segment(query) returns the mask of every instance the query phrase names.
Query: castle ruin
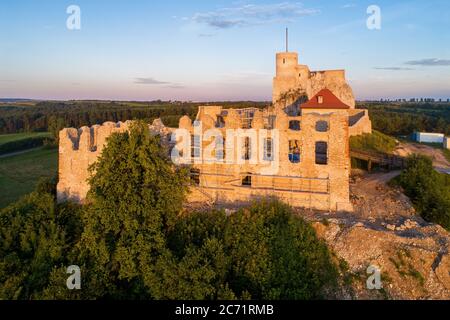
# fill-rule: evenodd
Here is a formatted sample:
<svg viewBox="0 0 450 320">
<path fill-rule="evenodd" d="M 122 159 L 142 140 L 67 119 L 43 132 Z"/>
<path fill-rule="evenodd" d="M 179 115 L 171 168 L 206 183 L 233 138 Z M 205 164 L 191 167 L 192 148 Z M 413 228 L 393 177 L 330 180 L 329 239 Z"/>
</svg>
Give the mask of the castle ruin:
<svg viewBox="0 0 450 320">
<path fill-rule="evenodd" d="M 156 120 L 148 127 L 172 148 L 176 148 L 182 141 L 173 138 L 176 131 L 181 129 L 188 133 L 189 145 L 189 157 L 191 168 L 192 187 L 188 198 L 189 202 L 230 203 L 246 202 L 262 197 L 273 196 L 293 206 L 312 208 L 331 211 L 352 211 L 349 195 L 349 179 L 350 169 L 349 136 L 371 133 L 371 123 L 367 110 L 356 109 L 353 93 L 345 78 L 345 70 L 310 71 L 307 65 L 298 65 L 298 53 L 286 52 L 276 54 L 276 75 L 273 80 L 273 104 L 265 108 L 226 109 L 220 106 L 200 106 L 194 122 L 187 116 L 180 117 L 178 129 L 165 127 L 160 120 Z M 128 130 L 130 122 L 108 123 L 79 129 L 70 128 L 60 131 L 58 200 L 63 201 L 67 199 L 83 202 L 89 189 L 87 179 L 89 175 L 88 168 L 99 156 L 111 134 Z M 217 136 L 223 136 L 220 152 L 215 152 L 213 161 L 204 157 L 203 151 L 217 143 Z M 260 161 L 252 161 L 252 156 L 261 151 Z M 230 136 L 229 132 L 240 132 Z"/>
</svg>

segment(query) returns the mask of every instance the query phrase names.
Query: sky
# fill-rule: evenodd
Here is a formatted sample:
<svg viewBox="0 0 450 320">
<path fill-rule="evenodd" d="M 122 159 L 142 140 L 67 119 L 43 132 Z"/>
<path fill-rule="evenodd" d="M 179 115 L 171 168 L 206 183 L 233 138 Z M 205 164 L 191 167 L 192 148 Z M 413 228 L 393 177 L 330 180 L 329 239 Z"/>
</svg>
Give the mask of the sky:
<svg viewBox="0 0 450 320">
<path fill-rule="evenodd" d="M 404 98 L 419 97 L 450 98 L 450 0 L 414 1 L 373 0 L 369 1 L 334 0 L 288 1 L 210 1 L 78 0 L 1 0 L 0 5 L 0 98 L 23 98 L 64 100 L 73 99 L 222 101 L 227 100 L 271 100 L 272 81 L 275 71 L 275 52 L 285 51 L 285 28 L 289 27 L 289 50 L 299 52 L 299 63 L 308 65 L 311 70 L 343 69 L 357 99 Z M 379 29 L 369 29 L 366 22 L 374 12 L 366 12 L 371 4 L 379 7 L 381 20 Z M 80 7 L 80 29 L 70 30 L 66 21 L 74 22 L 73 11 L 66 12 L 71 4 Z"/>
</svg>

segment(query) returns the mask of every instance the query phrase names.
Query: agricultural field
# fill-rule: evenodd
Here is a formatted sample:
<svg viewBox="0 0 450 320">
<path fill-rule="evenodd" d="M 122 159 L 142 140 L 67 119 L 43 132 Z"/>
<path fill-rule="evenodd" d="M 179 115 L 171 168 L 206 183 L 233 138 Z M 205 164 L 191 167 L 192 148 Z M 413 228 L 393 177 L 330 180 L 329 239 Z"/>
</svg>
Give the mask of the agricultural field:
<svg viewBox="0 0 450 320">
<path fill-rule="evenodd" d="M 0 146 L 6 143 L 13 142 L 30 138 L 45 137 L 50 137 L 50 133 L 46 132 L 29 132 L 25 133 L 9 134 L 4 134 L 0 135 Z"/>
<path fill-rule="evenodd" d="M 29 132 L 27 133 L 22 133 L 8 134 L 0 135 L 0 156 L 2 156 L 13 153 L 20 152 L 24 150 L 40 147 L 46 144 L 53 144 L 53 139 L 51 134 L 47 132 Z"/>
<path fill-rule="evenodd" d="M 11 156 L 0 157 L 0 209 L 15 201 L 21 197 L 33 191 L 35 187 L 41 178 L 49 178 L 55 176 L 57 172 L 57 162 L 58 150 L 54 148 L 41 147 L 24 153 Z"/>
</svg>

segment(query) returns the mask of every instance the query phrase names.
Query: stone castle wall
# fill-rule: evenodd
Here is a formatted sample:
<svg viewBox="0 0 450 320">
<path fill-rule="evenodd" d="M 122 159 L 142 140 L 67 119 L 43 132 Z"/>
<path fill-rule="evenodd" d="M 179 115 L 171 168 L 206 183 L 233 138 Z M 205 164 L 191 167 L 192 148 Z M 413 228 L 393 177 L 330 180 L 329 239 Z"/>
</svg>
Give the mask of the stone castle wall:
<svg viewBox="0 0 450 320">
<path fill-rule="evenodd" d="M 57 195 L 58 201 L 72 200 L 76 202 L 83 202 L 86 198 L 89 188 L 88 179 L 90 175 L 88 167 L 96 162 L 107 142 L 108 137 L 114 133 L 118 133 L 128 131 L 132 122 L 130 121 L 116 123 L 112 122 L 106 122 L 101 125 L 95 125 L 91 127 L 86 126 L 79 129 L 71 128 L 66 128 L 60 131 L 59 136 L 59 154 L 58 171 L 59 179 L 57 187 Z M 166 136 L 170 134 L 170 129 L 165 127 L 160 121 L 156 121 L 148 128 L 153 132 Z"/>
<path fill-rule="evenodd" d="M 348 139 L 349 135 L 348 124 L 348 115 L 345 110 L 322 114 L 311 113 L 298 117 L 290 117 L 284 113 L 277 113 L 273 129 L 279 130 L 278 168 L 275 174 L 265 174 L 264 170 L 269 164 L 231 163 L 210 163 L 192 164 L 200 173 L 199 186 L 193 186 L 187 201 L 194 202 L 212 202 L 216 203 L 243 202 L 262 197 L 273 196 L 294 206 L 309 207 L 324 210 L 351 210 L 349 199 L 349 175 L 350 165 Z M 82 203 L 86 198 L 89 188 L 88 180 L 89 174 L 88 168 L 98 159 L 107 142 L 107 138 L 114 133 L 128 130 L 131 122 L 117 123 L 109 122 L 91 127 L 63 129 L 60 133 L 59 162 L 59 180 L 57 191 L 59 201 L 71 200 Z M 225 137 L 227 129 L 239 129 L 244 124 L 238 110 L 228 109 L 223 117 L 224 125 L 220 128 L 216 128 L 218 114 L 223 114 L 221 107 L 200 107 L 197 118 L 202 124 L 202 132 L 213 128 L 220 131 Z M 318 140 L 328 144 L 328 163 L 323 165 L 315 164 L 315 144 Z M 264 116 L 273 115 L 269 109 L 255 112 L 250 126 L 257 131 L 264 128 Z M 289 140 L 297 140 L 300 146 L 301 156 L 300 163 L 292 163 L 289 159 Z M 148 128 L 153 132 L 169 138 L 174 129 L 164 127 L 161 122 L 156 121 Z M 194 126 L 188 116 L 180 118 L 179 127 L 188 130 L 190 134 L 194 134 Z M 301 130 L 295 131 L 289 129 L 289 120 L 301 120 Z M 317 121 L 325 121 L 328 125 L 327 132 L 317 132 L 316 127 Z M 252 178 L 251 186 L 243 186 L 242 179 L 249 174 Z M 207 139 L 202 142 L 203 150 L 215 141 Z M 232 159 L 237 159 L 240 150 L 234 147 Z M 236 146 L 238 137 L 232 142 Z M 256 149 L 262 148 L 259 144 Z"/>
<path fill-rule="evenodd" d="M 256 131 L 264 129 L 264 118 L 271 115 L 276 117 L 274 128 L 279 132 L 279 148 L 278 152 L 279 164 L 275 174 L 264 175 L 263 171 L 267 164 L 236 163 L 194 164 L 194 168 L 198 169 L 200 173 L 199 186 L 193 187 L 188 199 L 192 202 L 201 202 L 224 203 L 244 202 L 261 197 L 274 196 L 293 206 L 314 208 L 322 210 L 352 210 L 349 200 L 349 174 L 350 170 L 348 116 L 347 110 L 343 111 L 335 111 L 322 114 L 311 113 L 296 117 L 291 117 L 283 112 L 272 113 L 268 110 L 256 111 L 250 127 Z M 227 115 L 223 117 L 225 124 L 219 131 L 225 137 L 227 129 L 233 129 L 242 127 L 242 122 L 235 109 L 226 109 Z M 315 145 L 318 141 L 327 143 L 328 149 L 327 157 L 329 162 L 325 165 L 316 164 Z M 203 110 L 199 110 L 197 118 L 203 125 L 202 131 L 213 128 L 217 120 Z M 289 159 L 289 143 L 292 139 L 298 141 L 300 146 L 300 162 L 292 163 Z M 180 126 L 188 130 L 193 136 L 194 128 L 189 118 L 180 119 Z M 319 120 L 328 123 L 328 130 L 324 132 L 317 132 L 316 125 Z M 292 120 L 298 120 L 301 124 L 301 130 L 291 130 L 288 122 Z M 244 186 L 242 182 L 246 176 L 251 176 L 251 186 Z M 236 159 L 239 155 L 240 149 L 235 147 L 232 158 Z M 203 150 L 209 145 L 211 141 L 203 141 Z M 258 140 L 257 150 L 264 148 Z M 237 145 L 236 137 L 232 144 Z M 213 110 L 219 114 L 218 110 Z"/>
<path fill-rule="evenodd" d="M 349 111 L 349 135 L 352 136 L 356 136 L 364 134 L 371 134 L 372 132 L 372 125 L 371 121 L 369 117 L 368 110 L 355 109 Z"/>
</svg>

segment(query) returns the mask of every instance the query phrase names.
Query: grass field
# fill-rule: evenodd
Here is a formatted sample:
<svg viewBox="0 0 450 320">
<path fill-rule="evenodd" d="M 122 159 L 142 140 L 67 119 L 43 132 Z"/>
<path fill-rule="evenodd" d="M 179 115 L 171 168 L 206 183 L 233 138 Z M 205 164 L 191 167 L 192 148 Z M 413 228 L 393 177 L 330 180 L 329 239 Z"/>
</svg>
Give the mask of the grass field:
<svg viewBox="0 0 450 320">
<path fill-rule="evenodd" d="M 350 137 L 350 149 L 360 150 L 373 151 L 383 153 L 391 153 L 395 148 L 397 144 L 396 139 L 390 136 L 384 134 L 375 130 L 373 130 L 372 134 L 365 134 L 358 136 L 354 136 Z"/>
<path fill-rule="evenodd" d="M 26 133 L 10 134 L 6 134 L 0 135 L 0 145 L 11 142 L 30 138 L 41 137 L 51 137 L 51 134 L 47 132 L 34 132 L 30 133 Z"/>
<path fill-rule="evenodd" d="M 57 174 L 57 163 L 58 151 L 56 148 L 50 149 L 43 147 L 21 154 L 4 158 L 0 158 L 0 208 L 2 208 L 26 194 L 32 192 L 40 178 L 51 177 Z"/>
</svg>

